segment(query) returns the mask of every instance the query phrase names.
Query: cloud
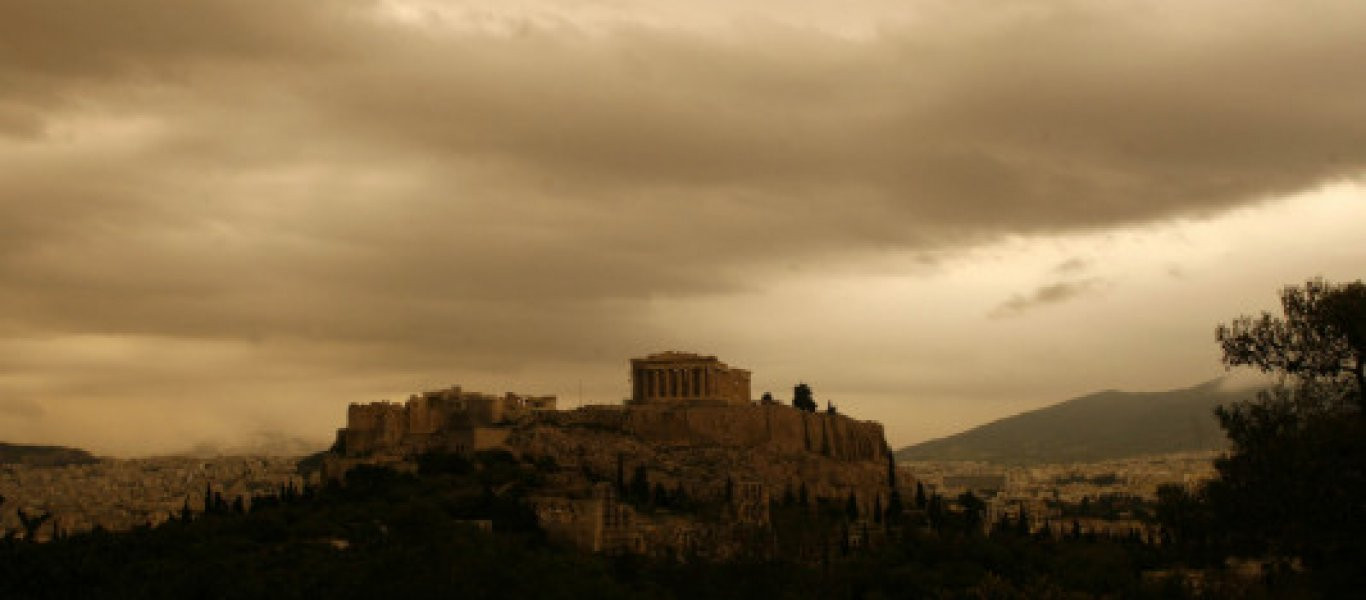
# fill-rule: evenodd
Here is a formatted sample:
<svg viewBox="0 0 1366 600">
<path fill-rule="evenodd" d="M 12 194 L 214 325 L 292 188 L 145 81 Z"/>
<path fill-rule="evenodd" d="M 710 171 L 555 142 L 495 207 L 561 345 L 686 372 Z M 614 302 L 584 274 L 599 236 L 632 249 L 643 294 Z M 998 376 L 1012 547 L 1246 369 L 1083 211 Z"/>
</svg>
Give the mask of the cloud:
<svg viewBox="0 0 1366 600">
<path fill-rule="evenodd" d="M 43 417 L 46 413 L 42 406 L 30 400 L 19 398 L 6 398 L 0 400 L 0 418 L 16 418 L 26 420 L 31 420 Z"/>
<path fill-rule="evenodd" d="M 1059 263 L 1053 268 L 1052 273 L 1059 275 L 1071 275 L 1087 270 L 1091 265 L 1090 261 L 1077 257 L 1073 257 Z"/>
<path fill-rule="evenodd" d="M 1084 280 L 1064 281 L 1042 286 L 1027 295 L 1016 295 L 995 308 L 989 313 L 992 318 L 1001 318 L 1014 317 L 1043 306 L 1062 303 L 1079 297 L 1097 292 L 1106 283 L 1098 277 Z"/>
<path fill-rule="evenodd" d="M 532 364 L 613 360 L 662 338 L 659 300 L 753 293 L 797 268 L 814 273 L 890 252 L 944 255 L 995 240 L 1207 217 L 1366 170 L 1366 51 L 1366 5 L 1316 1 L 1314 11 L 1270 2 L 1135 2 L 1100 5 L 1057 0 L 1006 10 L 993 3 L 746 3 L 746 8 L 667 1 L 631 5 L 524 2 L 464 6 L 354 0 L 77 2 L 0 1 L 0 271 L 0 334 L 17 338 L 125 338 L 147 344 L 242 345 L 255 360 L 305 364 L 311 378 L 365 364 L 375 377 L 456 367 L 505 370 Z M 1010 315 L 1093 290 L 1090 282 L 1063 282 L 1001 305 Z M 103 372 L 83 384 L 135 398 L 154 382 Z M 315 372 L 310 358 L 272 354 L 283 346 L 327 357 Z M 251 374 L 257 361 L 215 366 Z"/>
</svg>

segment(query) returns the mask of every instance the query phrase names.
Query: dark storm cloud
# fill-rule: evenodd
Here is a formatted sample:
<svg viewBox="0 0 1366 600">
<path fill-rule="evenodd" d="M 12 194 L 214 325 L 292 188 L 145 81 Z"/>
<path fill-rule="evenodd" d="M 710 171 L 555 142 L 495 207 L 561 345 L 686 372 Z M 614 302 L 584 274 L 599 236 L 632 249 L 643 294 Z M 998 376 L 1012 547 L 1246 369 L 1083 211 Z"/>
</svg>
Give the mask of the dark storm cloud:
<svg viewBox="0 0 1366 600">
<path fill-rule="evenodd" d="M 117 5 L 7 2 L 3 41 L 8 131 L 57 135 L 64 120 L 100 117 L 146 124 L 145 142 L 82 155 L 21 154 L 32 167 L 3 179 L 8 300 L 50 327 L 213 336 L 266 331 L 328 336 L 409 337 L 427 321 L 507 310 L 507 321 L 533 320 L 544 303 L 616 314 L 615 301 L 740 289 L 768 265 L 891 246 L 925 249 L 978 241 L 1000 233 L 1040 233 L 1209 213 L 1358 172 L 1366 162 L 1366 112 L 1361 45 L 1366 10 L 1353 3 L 1320 3 L 1321 12 L 1260 7 L 1238 21 L 1241 31 L 1185 31 L 1159 19 L 1155 4 L 1102 8 L 1059 2 L 1012 21 L 970 7 L 933 26 L 890 28 L 859 40 L 772 23 L 711 32 L 622 23 L 603 29 L 525 23 L 513 33 L 468 28 L 436 33 L 381 20 L 370 2 L 179 3 L 145 0 Z M 473 332 L 499 320 L 495 312 L 458 328 Z"/>
<path fill-rule="evenodd" d="M 793 265 L 809 270 L 889 249 L 937 253 L 1013 234 L 1037 235 L 1209 215 L 1362 172 L 1366 161 L 1366 6 L 1359 3 L 1037 3 L 1022 11 L 962 2 L 853 36 L 807 24 L 748 18 L 723 27 L 673 27 L 662 21 L 492 18 L 493 24 L 433 19 L 421 26 L 385 17 L 384 3 L 355 0 L 48 2 L 0 1 L 0 312 L 0 333 L 29 336 L 87 334 L 271 344 L 277 340 L 335 348 L 334 369 L 369 360 L 391 369 L 620 358 L 659 339 L 648 309 L 656 300 L 757 289 Z M 1002 305 L 1011 314 L 1094 289 L 1086 282 L 1060 282 Z"/>
</svg>

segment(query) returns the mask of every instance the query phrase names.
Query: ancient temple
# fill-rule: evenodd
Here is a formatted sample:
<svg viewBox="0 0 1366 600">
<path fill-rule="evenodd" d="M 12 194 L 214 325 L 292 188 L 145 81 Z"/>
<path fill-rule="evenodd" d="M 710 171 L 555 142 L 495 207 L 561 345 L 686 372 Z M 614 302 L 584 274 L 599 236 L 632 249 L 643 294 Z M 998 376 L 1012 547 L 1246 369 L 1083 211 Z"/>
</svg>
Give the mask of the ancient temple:
<svg viewBox="0 0 1366 600">
<path fill-rule="evenodd" d="M 632 394 L 629 404 L 636 405 L 674 404 L 695 405 L 750 405 L 750 371 L 730 367 L 713 356 L 705 356 L 686 352 L 668 351 L 630 360 L 631 370 Z"/>
</svg>

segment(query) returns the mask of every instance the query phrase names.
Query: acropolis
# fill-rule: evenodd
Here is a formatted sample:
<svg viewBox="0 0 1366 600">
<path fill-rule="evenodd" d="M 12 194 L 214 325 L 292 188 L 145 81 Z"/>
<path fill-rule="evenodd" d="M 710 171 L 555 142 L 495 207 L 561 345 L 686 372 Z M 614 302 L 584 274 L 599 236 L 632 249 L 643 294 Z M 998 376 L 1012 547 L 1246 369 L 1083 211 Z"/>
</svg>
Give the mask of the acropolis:
<svg viewBox="0 0 1366 600">
<path fill-rule="evenodd" d="M 816 497 L 843 499 L 855 496 L 866 511 L 887 500 L 890 453 L 880 424 L 830 412 L 810 412 L 786 404 L 754 402 L 749 371 L 728 365 L 714 356 L 669 350 L 629 360 L 630 396 L 622 403 L 557 410 L 555 396 L 495 395 L 468 392 L 457 387 L 414 395 L 404 403 L 382 402 L 350 405 L 347 422 L 324 464 L 324 476 L 338 479 L 357 464 L 382 465 L 412 470 L 419 455 L 434 451 L 469 455 L 481 452 L 506 452 L 522 461 L 552 465 L 533 504 L 543 526 L 554 536 L 594 551 L 628 551 L 667 542 L 642 542 L 654 536 L 693 538 L 696 524 L 675 515 L 672 526 L 650 521 L 619 502 L 609 482 L 620 477 L 621 469 L 643 469 L 651 482 L 699 499 L 729 498 L 727 526 L 767 526 L 766 499 L 801 487 Z M 723 488 L 726 481 L 734 483 L 729 493 Z"/>
</svg>

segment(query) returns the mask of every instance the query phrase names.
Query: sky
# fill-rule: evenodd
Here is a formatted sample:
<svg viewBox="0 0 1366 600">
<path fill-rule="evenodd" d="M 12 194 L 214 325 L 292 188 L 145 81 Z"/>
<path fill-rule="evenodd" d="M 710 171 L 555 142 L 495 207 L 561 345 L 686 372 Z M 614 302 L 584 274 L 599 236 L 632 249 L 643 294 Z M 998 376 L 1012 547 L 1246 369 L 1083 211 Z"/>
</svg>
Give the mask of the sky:
<svg viewBox="0 0 1366 600">
<path fill-rule="evenodd" d="M 345 406 L 459 384 L 469 390 L 559 395 L 562 406 L 618 402 L 629 393 L 627 359 L 668 349 L 706 353 L 753 372 L 754 391 L 788 399 L 799 381 L 852 417 L 882 421 L 892 446 L 911 444 L 1100 389 L 1157 390 L 1185 387 L 1224 374 L 1212 333 L 1218 322 L 1276 307 L 1278 289 L 1313 278 L 1360 280 L 1366 262 L 1366 4 L 1355 0 L 879 1 L 712 1 L 132 0 L 117 2 L 0 0 L 0 441 L 73 445 L 120 457 L 293 438 L 324 446 L 344 422 Z"/>
</svg>

